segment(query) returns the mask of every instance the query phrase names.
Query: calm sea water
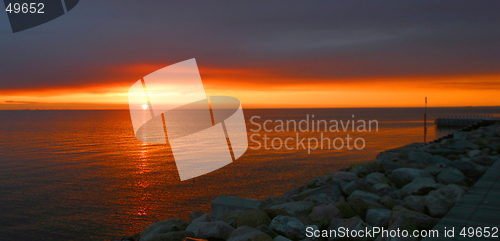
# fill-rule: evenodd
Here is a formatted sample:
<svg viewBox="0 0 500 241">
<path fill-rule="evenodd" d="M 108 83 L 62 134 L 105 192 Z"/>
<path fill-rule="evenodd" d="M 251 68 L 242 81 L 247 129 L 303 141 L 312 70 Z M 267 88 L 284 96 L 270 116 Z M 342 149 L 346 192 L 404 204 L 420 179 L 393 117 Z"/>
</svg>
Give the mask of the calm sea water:
<svg viewBox="0 0 500 241">
<path fill-rule="evenodd" d="M 173 159 L 166 145 L 143 144 L 135 139 L 128 111 L 0 111 L 0 240 L 108 240 L 137 232 L 152 222 L 174 217 L 186 219 L 192 210 L 209 211 L 210 202 L 219 195 L 230 195 L 260 199 L 270 196 L 276 196 L 315 177 L 334 172 L 356 162 L 373 160 L 380 151 L 423 140 L 423 108 L 388 108 L 384 109 L 306 109 L 244 110 L 248 130 L 258 128 L 248 120 L 253 116 L 260 116 L 260 123 L 266 120 L 303 120 L 308 115 L 316 120 L 352 120 L 354 114 L 356 120 L 378 120 L 379 125 L 378 132 L 354 133 L 350 131 L 337 133 L 325 132 L 324 136 L 333 139 L 337 137 L 345 138 L 347 134 L 365 139 L 365 149 L 314 150 L 310 153 L 303 149 L 285 150 L 249 149 L 241 158 L 221 169 L 197 178 L 180 182 Z M 428 108 L 429 129 L 427 139 L 431 140 L 449 133 L 454 129 L 437 129 L 432 122 L 437 116 L 450 115 L 500 114 L 500 107 L 470 108 Z M 261 141 L 264 134 L 271 138 L 281 138 L 296 137 L 296 132 L 261 132 L 252 134 L 261 134 L 261 138 L 254 136 L 254 140 Z M 320 132 L 299 133 L 301 138 L 320 138 Z M 250 141 L 250 147 L 257 148 L 257 143 Z"/>
</svg>

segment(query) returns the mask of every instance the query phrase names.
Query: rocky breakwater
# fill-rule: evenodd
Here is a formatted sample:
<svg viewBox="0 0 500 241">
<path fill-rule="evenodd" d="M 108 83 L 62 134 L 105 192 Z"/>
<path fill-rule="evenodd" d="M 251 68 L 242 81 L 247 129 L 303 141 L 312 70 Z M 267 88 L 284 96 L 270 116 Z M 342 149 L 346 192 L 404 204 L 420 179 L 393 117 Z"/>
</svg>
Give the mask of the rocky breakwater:
<svg viewBox="0 0 500 241">
<path fill-rule="evenodd" d="M 263 200 L 257 210 L 232 210 L 217 218 L 211 215 L 196 211 L 192 213 L 189 222 L 176 219 L 169 219 L 152 224 L 139 234 L 121 240 L 155 241 L 181 240 L 185 237 L 192 237 L 209 240 L 228 240 L 233 241 L 256 240 L 270 241 L 303 240 L 323 240 L 306 237 L 306 227 L 310 230 L 330 230 L 342 227 L 358 230 L 368 227 L 383 227 L 387 230 L 427 230 L 432 228 L 455 204 L 494 162 L 499 159 L 500 145 L 500 124 L 484 127 L 443 140 L 425 145 L 410 145 L 386 151 L 379 154 L 375 161 L 354 164 L 349 168 L 313 180 L 287 192 L 281 197 L 271 197 Z M 382 237 L 374 237 L 355 240 L 390 240 Z M 334 237 L 325 240 L 336 240 Z"/>
</svg>

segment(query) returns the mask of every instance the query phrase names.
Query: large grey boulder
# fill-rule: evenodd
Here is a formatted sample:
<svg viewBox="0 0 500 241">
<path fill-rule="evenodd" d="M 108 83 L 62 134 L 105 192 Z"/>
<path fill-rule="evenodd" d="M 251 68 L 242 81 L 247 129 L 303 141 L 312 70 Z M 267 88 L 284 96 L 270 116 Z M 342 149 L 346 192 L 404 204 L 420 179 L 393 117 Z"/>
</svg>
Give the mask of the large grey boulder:
<svg viewBox="0 0 500 241">
<path fill-rule="evenodd" d="M 473 158 L 473 157 L 481 155 L 482 152 L 479 150 L 472 150 L 468 152 L 467 155 L 468 156 L 471 158 Z"/>
<path fill-rule="evenodd" d="M 481 166 L 472 162 L 466 161 L 455 161 L 449 164 L 449 166 L 457 169 L 461 171 L 466 176 L 470 178 L 475 178 L 481 176 L 486 170 Z"/>
<path fill-rule="evenodd" d="M 392 221 L 387 229 L 389 232 L 394 231 L 400 230 L 404 230 L 409 231 L 407 232 L 411 234 L 414 231 L 418 229 L 415 223 L 411 218 L 412 217 L 403 216 L 399 216 L 401 217 L 398 217 Z M 375 240 L 380 241 L 417 241 L 420 239 L 416 237 L 398 237 L 384 236 L 386 237 L 378 236 L 380 237 L 379 238 Z"/>
<path fill-rule="evenodd" d="M 432 191 L 427 196 L 425 200 L 426 206 L 429 212 L 429 215 L 433 217 L 438 217 L 438 218 L 442 217 L 454 206 L 454 202 L 444 195 L 437 191 Z"/>
<path fill-rule="evenodd" d="M 269 227 L 279 234 L 280 234 L 290 239 L 295 240 L 301 239 L 305 237 L 305 233 L 306 233 L 304 224 L 298 220 L 292 217 L 284 216 L 279 215 L 274 218 L 271 223 Z"/>
<path fill-rule="evenodd" d="M 342 172 L 337 172 L 333 174 L 334 177 L 338 179 L 342 180 L 346 182 L 350 182 L 359 179 L 359 178 L 356 174 L 348 172 L 344 172 L 340 171 Z"/>
<path fill-rule="evenodd" d="M 387 173 L 388 172 L 392 171 L 399 168 L 401 168 L 404 166 L 399 162 L 390 160 L 382 159 L 384 160 L 380 160 L 380 162 L 382 166 L 383 171 Z"/>
<path fill-rule="evenodd" d="M 432 155 L 426 152 L 424 152 L 413 150 L 414 151 L 410 151 L 408 155 L 408 161 L 412 163 L 416 163 L 418 164 L 425 165 L 432 164 L 432 160 L 431 159 Z"/>
<path fill-rule="evenodd" d="M 321 193 L 322 194 L 314 195 L 310 196 L 304 199 L 304 201 L 309 201 L 313 202 L 316 206 L 323 205 L 328 205 L 333 204 L 337 201 L 333 201 L 328 195 Z"/>
<path fill-rule="evenodd" d="M 478 164 L 484 166 L 490 166 L 495 162 L 497 158 L 495 156 L 494 158 L 487 156 L 478 156 L 476 157 L 472 157 L 470 161 L 476 164 Z"/>
<path fill-rule="evenodd" d="M 244 212 L 245 211 L 239 210 L 234 210 L 229 212 L 228 212 L 222 215 L 222 216 L 219 220 L 223 221 L 230 225 L 234 227 L 234 221 L 238 215 Z"/>
<path fill-rule="evenodd" d="M 452 167 L 447 167 L 435 178 L 440 182 L 446 184 L 451 184 L 466 185 L 468 181 L 467 180 L 467 179 L 460 170 L 457 169 Z"/>
<path fill-rule="evenodd" d="M 338 229 L 339 227 L 343 227 L 347 230 L 355 230 L 359 231 L 361 230 L 372 229 L 372 227 L 361 219 L 359 216 L 355 216 L 346 220 L 333 219 L 328 229 L 330 230 L 334 229 Z M 367 237 L 356 237 L 355 240 L 360 240 L 364 241 L 366 240 L 370 240 L 373 238 Z M 330 238 L 327 240 L 343 240 L 343 238 L 337 237 L 335 238 Z"/>
<path fill-rule="evenodd" d="M 318 206 L 314 207 L 312 211 L 308 216 L 308 223 L 311 224 L 318 226 L 320 228 L 327 228 L 330 222 L 333 218 L 342 218 L 342 214 L 340 210 L 336 207 L 333 205 L 321 205 L 323 206 Z"/>
<path fill-rule="evenodd" d="M 313 202 L 305 201 L 294 201 L 296 202 L 291 202 L 273 206 L 268 209 L 270 212 L 274 211 L 278 213 L 281 211 L 286 213 L 287 215 L 295 217 L 304 216 L 304 217 L 310 214 L 315 205 L 314 204 Z"/>
<path fill-rule="evenodd" d="M 292 241 L 292 240 L 281 235 L 276 236 L 273 240 L 274 241 Z"/>
<path fill-rule="evenodd" d="M 382 197 L 383 196 L 385 196 L 391 193 L 394 189 L 386 183 L 378 183 L 373 185 L 373 193 L 374 193 Z"/>
<path fill-rule="evenodd" d="M 142 238 L 139 240 L 144 241 L 181 241 L 185 239 L 186 237 L 190 237 L 194 238 L 196 237 L 195 234 L 189 231 L 173 231 L 175 232 L 170 232 L 166 233 L 158 234 L 157 235 L 145 238 Z"/>
<path fill-rule="evenodd" d="M 267 234 L 268 235 L 272 238 L 274 239 L 274 238 L 279 235 L 278 234 L 272 230 L 269 226 L 264 225 L 260 225 L 260 226 L 256 228 L 258 230 L 262 232 Z"/>
<path fill-rule="evenodd" d="M 465 191 L 460 187 L 454 184 L 451 184 L 447 185 L 438 189 L 438 192 L 445 196 L 449 199 L 455 203 L 463 196 L 465 195 Z"/>
<path fill-rule="evenodd" d="M 404 196 L 411 195 L 425 195 L 430 191 L 438 189 L 440 185 L 436 183 L 433 177 L 425 177 L 421 178 L 417 178 L 415 179 L 410 183 L 402 187 L 402 192 Z"/>
<path fill-rule="evenodd" d="M 431 229 L 436 225 L 439 220 L 440 219 L 430 217 L 430 216 L 414 211 L 409 210 L 403 207 L 398 205 L 399 206 L 394 207 L 391 213 L 391 218 L 389 222 L 389 226 L 393 226 L 391 225 L 399 218 L 404 218 L 405 220 L 409 220 L 419 229 Z"/>
<path fill-rule="evenodd" d="M 432 175 L 424 170 L 412 168 L 400 168 L 395 170 L 394 170 L 389 177 L 396 185 L 400 188 L 416 179 L 417 178 L 423 177 L 427 177 L 432 178 Z"/>
<path fill-rule="evenodd" d="M 369 209 L 367 212 L 366 217 L 365 219 L 368 224 L 374 227 L 386 227 L 390 219 L 391 215 L 391 211 L 386 209 Z"/>
<path fill-rule="evenodd" d="M 213 221 L 215 222 L 210 222 L 202 223 L 198 231 L 197 237 L 199 238 L 212 240 L 211 239 L 219 240 L 221 239 L 225 240 L 228 239 L 231 233 L 235 230 L 233 227 L 222 221 Z"/>
<path fill-rule="evenodd" d="M 145 239 L 154 236 L 175 231 L 182 231 L 186 229 L 186 228 L 189 224 L 186 222 L 182 220 L 174 218 L 173 218 L 154 223 L 143 229 L 143 230 L 140 235 L 139 240 Z"/>
<path fill-rule="evenodd" d="M 271 221 L 272 220 L 268 217 L 267 213 L 261 210 L 249 210 L 239 214 L 235 219 L 234 222 L 234 226 L 237 228 L 244 226 L 248 226 L 254 228 L 255 228 L 261 225 L 269 225 Z"/>
<path fill-rule="evenodd" d="M 196 223 L 192 223 L 187 226 L 186 231 L 189 231 L 193 233 L 197 236 L 198 236 L 199 231 L 200 227 L 204 224 L 208 222 L 194 222 Z"/>
<path fill-rule="evenodd" d="M 372 173 L 371 173 L 365 177 L 365 181 L 370 184 L 373 185 L 379 183 L 388 183 L 391 181 L 387 178 L 386 178 L 384 174 L 376 172 Z"/>
<path fill-rule="evenodd" d="M 425 202 L 425 197 L 421 196 L 416 196 L 412 195 L 404 198 L 404 203 L 402 204 L 406 207 L 407 207 L 412 210 L 422 213 L 424 212 L 426 203 Z"/>
<path fill-rule="evenodd" d="M 363 200 L 366 201 L 378 202 L 381 198 L 381 197 L 373 193 L 371 193 L 359 190 L 355 190 L 347 199 L 348 201 L 353 198 L 358 198 Z"/>
<path fill-rule="evenodd" d="M 293 196 L 292 197 L 293 200 L 298 201 L 303 200 L 308 197 L 317 195 L 321 194 L 325 194 L 326 195 L 335 202 L 338 201 L 342 194 L 339 186 L 329 185 L 325 185 L 323 186 L 311 189 L 308 189 L 304 191 Z"/>
<path fill-rule="evenodd" d="M 265 233 L 253 228 L 246 226 L 242 226 L 233 231 L 228 238 L 228 241 L 273 241 L 273 240 L 270 236 Z"/>
<path fill-rule="evenodd" d="M 272 206 L 282 204 L 286 202 L 287 201 L 283 198 L 275 197 L 269 197 L 265 199 L 259 204 L 258 209 L 266 209 Z"/>
<path fill-rule="evenodd" d="M 260 200 L 256 200 L 252 199 L 221 195 L 216 198 L 211 204 L 211 209 L 212 213 L 216 218 L 220 218 L 224 213 L 235 210 L 253 210 L 258 208 L 261 202 Z"/>
<path fill-rule="evenodd" d="M 356 180 L 345 184 L 342 188 L 342 192 L 347 196 L 351 195 L 354 191 L 359 190 L 370 192 L 374 191 L 373 190 L 372 186 L 363 180 Z"/>
<path fill-rule="evenodd" d="M 190 214 L 189 221 L 190 222 L 191 222 L 196 219 L 204 215 L 206 213 L 199 211 L 194 211 Z"/>
<path fill-rule="evenodd" d="M 438 163 L 442 164 L 447 165 L 452 162 L 448 158 L 438 155 L 434 155 L 431 157 L 431 161 L 434 163 Z"/>
<path fill-rule="evenodd" d="M 213 215 L 209 214 L 203 214 L 203 215 L 191 221 L 191 223 L 202 222 L 211 222 L 215 220 L 215 217 Z"/>
</svg>

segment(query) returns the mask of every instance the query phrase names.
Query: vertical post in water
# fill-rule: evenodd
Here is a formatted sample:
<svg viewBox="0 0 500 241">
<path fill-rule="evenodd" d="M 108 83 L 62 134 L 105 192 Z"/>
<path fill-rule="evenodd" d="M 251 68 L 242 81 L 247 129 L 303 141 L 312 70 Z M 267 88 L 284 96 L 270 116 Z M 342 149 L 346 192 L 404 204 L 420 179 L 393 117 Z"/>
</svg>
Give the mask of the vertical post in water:
<svg viewBox="0 0 500 241">
<path fill-rule="evenodd" d="M 426 115 L 427 101 L 427 97 L 425 97 L 425 101 L 424 116 L 424 143 L 426 143 L 427 125 L 426 127 Z"/>
</svg>

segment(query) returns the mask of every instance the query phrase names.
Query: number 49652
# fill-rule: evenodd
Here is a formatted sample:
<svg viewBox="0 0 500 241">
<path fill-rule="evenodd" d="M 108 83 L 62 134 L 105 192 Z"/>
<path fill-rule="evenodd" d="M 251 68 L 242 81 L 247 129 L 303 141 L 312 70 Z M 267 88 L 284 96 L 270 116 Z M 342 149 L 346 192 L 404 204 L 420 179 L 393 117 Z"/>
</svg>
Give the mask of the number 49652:
<svg viewBox="0 0 500 241">
<path fill-rule="evenodd" d="M 17 3 L 13 3 L 15 4 L 10 3 L 9 4 L 6 9 L 6 12 L 10 13 L 14 12 L 15 13 L 44 13 L 43 8 L 44 10 L 44 4 L 42 3 L 21 3 L 23 4 Z"/>
</svg>

